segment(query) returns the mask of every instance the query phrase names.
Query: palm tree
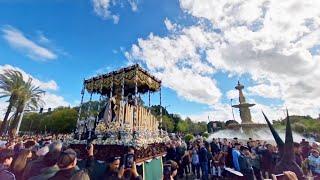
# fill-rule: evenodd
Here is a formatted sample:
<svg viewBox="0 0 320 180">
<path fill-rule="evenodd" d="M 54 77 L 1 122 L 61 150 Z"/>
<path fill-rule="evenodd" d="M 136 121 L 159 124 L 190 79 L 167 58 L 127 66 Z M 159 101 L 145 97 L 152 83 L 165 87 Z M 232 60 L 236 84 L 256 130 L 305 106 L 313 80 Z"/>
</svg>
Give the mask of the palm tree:
<svg viewBox="0 0 320 180">
<path fill-rule="evenodd" d="M 39 86 L 34 86 L 30 77 L 27 82 L 24 83 L 23 87 L 20 92 L 18 99 L 16 103 L 16 112 L 15 112 L 13 121 L 10 126 L 10 132 L 11 136 L 16 134 L 19 130 L 23 115 L 25 109 L 35 110 L 36 109 L 44 103 L 41 99 L 42 95 L 44 95 L 45 91 L 41 90 Z"/>
<path fill-rule="evenodd" d="M 20 95 L 20 92 L 23 87 L 25 83 L 23 79 L 23 75 L 19 71 L 11 70 L 5 70 L 3 74 L 0 74 L 0 98 L 4 98 L 9 97 L 9 101 L 8 99 L 9 104 L 2 123 L 0 129 L 0 135 L 4 135 L 5 131 L 6 132 L 8 120 L 10 114 Z"/>
</svg>

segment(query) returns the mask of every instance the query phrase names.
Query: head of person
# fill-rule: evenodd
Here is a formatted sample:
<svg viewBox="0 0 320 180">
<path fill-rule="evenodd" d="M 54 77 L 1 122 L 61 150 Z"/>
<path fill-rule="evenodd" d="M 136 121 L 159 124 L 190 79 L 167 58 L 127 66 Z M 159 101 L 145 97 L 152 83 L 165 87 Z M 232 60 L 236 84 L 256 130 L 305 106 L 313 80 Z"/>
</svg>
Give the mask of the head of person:
<svg viewBox="0 0 320 180">
<path fill-rule="evenodd" d="M 301 151 L 301 147 L 299 143 L 295 142 L 294 142 L 293 146 L 294 145 L 293 151 L 294 149 L 294 153 L 299 154 L 300 154 L 302 150 Z"/>
<path fill-rule="evenodd" d="M 250 152 L 248 147 L 246 146 L 241 146 L 240 148 L 240 152 L 245 155 L 248 155 Z"/>
<path fill-rule="evenodd" d="M 316 157 L 317 159 L 319 156 L 319 151 L 317 149 L 313 149 L 311 152 L 312 156 Z"/>
<path fill-rule="evenodd" d="M 37 143 L 33 140 L 31 139 L 27 141 L 24 143 L 25 150 L 26 149 L 30 149 L 31 150 L 36 144 Z"/>
<path fill-rule="evenodd" d="M 0 151 L 0 164 L 1 164 L 6 167 L 10 167 L 13 160 L 14 155 L 14 151 L 9 149 L 4 149 Z"/>
<path fill-rule="evenodd" d="M 62 149 L 62 143 L 58 141 L 56 142 L 54 142 L 49 145 L 49 152 L 57 151 L 61 151 Z"/>
<path fill-rule="evenodd" d="M 132 146 L 128 147 L 127 152 L 129 154 L 134 154 L 135 152 L 135 151 L 134 147 L 130 147 Z"/>
<path fill-rule="evenodd" d="M 81 170 L 79 171 L 72 176 L 71 180 L 90 180 L 90 178 L 88 172 L 84 170 Z"/>
<path fill-rule="evenodd" d="M 36 152 L 36 154 L 38 157 L 45 156 L 49 151 L 49 150 L 48 146 L 45 146 L 41 148 Z"/>
<path fill-rule="evenodd" d="M 238 143 L 238 138 L 236 137 L 233 138 L 233 143 Z"/>
<path fill-rule="evenodd" d="M 241 144 L 240 143 L 236 143 L 234 144 L 235 148 L 235 149 L 240 150 Z"/>
<path fill-rule="evenodd" d="M 119 170 L 120 166 L 120 161 L 121 157 L 112 157 L 107 160 L 108 168 L 107 170 L 113 172 L 117 172 Z"/>
<path fill-rule="evenodd" d="M 266 148 L 269 152 L 273 152 L 274 150 L 273 146 L 270 144 L 266 144 L 266 146 L 265 144 Z"/>
<path fill-rule="evenodd" d="M 69 169 L 74 168 L 77 164 L 77 156 L 76 152 L 72 149 L 68 149 L 60 153 L 60 155 L 57 161 L 57 164 L 60 169 Z"/>
<path fill-rule="evenodd" d="M 59 158 L 61 152 L 59 151 L 55 151 L 51 152 L 48 152 L 43 158 L 44 162 L 47 167 L 50 167 L 56 165 Z"/>
<path fill-rule="evenodd" d="M 25 149 L 21 151 L 14 162 L 12 166 L 12 170 L 15 172 L 20 172 L 24 170 L 29 159 L 31 159 L 32 155 L 32 154 L 31 150 Z"/>
<path fill-rule="evenodd" d="M 213 143 L 217 143 L 217 141 L 214 137 L 212 140 Z"/>
<path fill-rule="evenodd" d="M 166 161 L 163 168 L 163 178 L 164 180 L 168 180 L 172 179 L 177 175 L 178 165 L 175 161 L 169 160 L 170 161 Z"/>
</svg>

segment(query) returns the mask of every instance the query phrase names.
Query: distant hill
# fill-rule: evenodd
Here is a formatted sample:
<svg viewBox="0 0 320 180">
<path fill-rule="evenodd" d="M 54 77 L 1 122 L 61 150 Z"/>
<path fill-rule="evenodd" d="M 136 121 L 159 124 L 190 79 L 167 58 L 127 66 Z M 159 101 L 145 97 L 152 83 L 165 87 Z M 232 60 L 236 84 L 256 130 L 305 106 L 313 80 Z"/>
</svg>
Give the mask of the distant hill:
<svg viewBox="0 0 320 180">
<path fill-rule="evenodd" d="M 318 142 L 320 139 L 320 120 L 318 119 L 313 119 L 313 118 L 309 116 L 305 116 L 291 115 L 293 116 L 289 116 L 291 122 L 292 128 L 294 131 L 302 134 L 306 136 L 310 136 L 316 138 Z M 283 120 L 275 121 L 274 119 L 273 123 L 274 125 L 277 129 L 285 129 L 286 122 L 284 118 Z"/>
</svg>

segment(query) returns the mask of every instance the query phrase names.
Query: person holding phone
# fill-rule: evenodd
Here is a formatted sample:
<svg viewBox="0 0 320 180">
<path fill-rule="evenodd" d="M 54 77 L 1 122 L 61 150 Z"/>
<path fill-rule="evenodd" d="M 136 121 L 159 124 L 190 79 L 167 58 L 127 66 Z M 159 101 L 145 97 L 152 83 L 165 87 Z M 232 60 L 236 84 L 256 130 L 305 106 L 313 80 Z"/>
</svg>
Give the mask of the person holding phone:
<svg viewBox="0 0 320 180">
<path fill-rule="evenodd" d="M 114 180 L 127 179 L 142 180 L 141 176 L 138 173 L 136 168 L 136 164 L 134 158 L 134 148 L 130 147 L 128 148 L 128 152 L 123 158 L 123 163 L 121 166 L 121 157 L 112 157 L 107 160 L 107 168 L 103 179 L 106 180 Z"/>
</svg>

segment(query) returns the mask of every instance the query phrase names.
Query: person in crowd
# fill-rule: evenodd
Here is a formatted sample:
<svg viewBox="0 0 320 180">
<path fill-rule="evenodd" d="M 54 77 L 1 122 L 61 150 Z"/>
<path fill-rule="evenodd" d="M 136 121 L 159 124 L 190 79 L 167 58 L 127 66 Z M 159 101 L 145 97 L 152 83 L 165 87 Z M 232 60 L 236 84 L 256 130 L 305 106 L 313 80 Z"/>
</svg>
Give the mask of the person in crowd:
<svg viewBox="0 0 320 180">
<path fill-rule="evenodd" d="M 208 180 L 209 178 L 208 161 L 209 163 L 208 156 L 208 151 L 205 146 L 205 143 L 201 141 L 200 141 L 199 158 L 200 165 L 202 174 L 202 179 L 204 180 Z"/>
<path fill-rule="evenodd" d="M 218 139 L 213 138 L 211 143 L 210 143 L 212 155 L 214 156 L 220 152 L 221 150 L 221 148 L 219 147 L 221 147 L 218 141 L 216 140 Z"/>
<path fill-rule="evenodd" d="M 300 142 L 301 148 L 302 154 L 301 152 L 303 159 L 307 159 L 309 155 L 311 148 L 310 144 L 309 143 L 309 142 L 304 139 L 302 139 L 301 144 Z"/>
<path fill-rule="evenodd" d="M 89 173 L 85 170 L 81 170 L 79 171 L 72 176 L 70 180 L 90 180 L 90 178 Z"/>
<path fill-rule="evenodd" d="M 178 164 L 178 165 L 180 168 L 178 170 L 178 176 L 181 178 L 183 178 L 184 174 L 184 171 L 185 167 L 182 160 L 186 150 L 180 141 L 178 141 L 177 144 L 176 148 L 176 152 L 177 152 L 175 160 Z"/>
<path fill-rule="evenodd" d="M 240 172 L 244 175 L 244 179 L 247 180 L 254 180 L 254 174 L 251 161 L 251 154 L 248 147 L 246 146 L 241 146 L 240 149 L 240 156 L 238 157 Z"/>
<path fill-rule="evenodd" d="M 175 161 L 169 160 L 170 161 L 166 161 L 163 168 L 163 180 L 174 180 L 175 176 L 177 175 L 178 165 Z"/>
<path fill-rule="evenodd" d="M 293 148 L 295 156 L 295 160 L 297 164 L 301 167 L 302 165 L 303 159 L 302 155 L 302 151 L 299 143 L 294 142 L 294 148 Z"/>
<path fill-rule="evenodd" d="M 212 175 L 215 176 L 219 177 L 219 179 L 222 175 L 222 169 L 224 168 L 225 164 L 225 153 L 221 151 L 213 157 L 212 166 Z"/>
<path fill-rule="evenodd" d="M 312 173 L 318 177 L 320 177 L 320 162 L 319 151 L 316 149 L 312 149 L 311 152 L 310 156 L 308 158 L 308 165 Z"/>
<path fill-rule="evenodd" d="M 261 168 L 261 160 L 260 155 L 257 154 L 258 149 L 258 145 L 257 145 L 256 141 L 253 140 L 249 143 L 251 147 L 250 153 L 251 151 L 251 156 L 252 166 L 254 173 L 255 176 L 257 180 L 262 180 L 263 178 L 262 179 Z"/>
<path fill-rule="evenodd" d="M 25 149 L 23 150 L 22 150 L 14 161 L 11 166 L 12 171 L 15 175 L 17 180 L 22 180 L 23 178 L 23 173 L 26 166 L 28 162 L 32 157 L 32 153 L 31 150 Z"/>
<path fill-rule="evenodd" d="M 46 163 L 43 159 L 44 156 L 40 156 L 39 158 L 30 162 L 29 162 L 24 171 L 23 175 L 23 179 L 28 179 L 34 176 L 40 175 L 40 170 L 47 167 L 46 164 Z M 60 152 L 62 148 L 62 143 L 60 142 L 53 142 L 48 146 L 49 150 L 48 154 L 49 153 L 56 152 L 56 151 Z"/>
<path fill-rule="evenodd" d="M 125 167 L 123 164 L 120 168 L 120 161 L 121 157 L 112 157 L 107 160 L 107 168 L 103 179 L 106 180 L 119 180 L 123 178 L 124 178 L 125 174 L 130 174 L 131 178 L 131 179 L 140 180 L 142 179 L 140 175 L 139 175 L 137 171 L 135 162 L 133 163 L 132 168 L 128 169 L 125 169 Z"/>
<path fill-rule="evenodd" d="M 16 180 L 16 178 L 14 174 L 9 170 L 9 168 L 11 165 L 13 160 L 14 154 L 13 150 L 9 149 L 2 149 L 0 152 L 0 179 L 3 180 Z"/>
<path fill-rule="evenodd" d="M 274 154 L 273 156 L 274 151 L 274 147 L 270 144 L 266 144 L 264 147 L 260 146 L 257 153 L 261 155 L 261 168 L 263 176 L 263 177 L 268 178 L 273 169 L 274 164 L 275 164 L 273 160 Z"/>
<path fill-rule="evenodd" d="M 60 155 L 60 151 L 56 150 L 52 151 L 54 152 L 50 152 L 46 154 L 43 158 L 43 160 L 45 164 L 46 168 L 41 169 L 40 172 L 41 174 L 32 177 L 27 180 L 41 180 L 48 179 L 54 176 L 59 170 L 59 168 L 57 164 L 57 159 L 58 159 Z"/>
<path fill-rule="evenodd" d="M 233 162 L 232 160 L 234 168 L 236 171 L 240 171 L 239 161 L 238 161 L 240 154 L 240 150 L 241 144 L 237 142 L 234 144 L 235 146 L 232 150 L 232 156 Z"/>
<path fill-rule="evenodd" d="M 168 149 L 167 147 L 167 152 L 166 159 L 169 160 L 175 160 L 177 155 L 176 149 L 174 141 L 169 141 L 171 142 L 167 145 Z"/>
<path fill-rule="evenodd" d="M 186 176 L 192 171 L 188 168 L 190 163 L 190 155 L 188 150 L 185 150 L 185 152 L 182 158 L 182 167 L 180 168 L 183 168 L 183 172 L 184 172 Z"/>
<path fill-rule="evenodd" d="M 48 179 L 52 180 L 68 180 L 78 171 L 77 164 L 77 156 L 76 152 L 72 149 L 68 149 L 62 152 L 61 153 L 58 159 L 57 164 L 60 170 L 52 177 Z"/>
<path fill-rule="evenodd" d="M 196 144 L 193 149 L 192 151 L 191 162 L 193 175 L 196 176 L 197 179 L 200 179 L 200 165 L 198 152 L 199 150 L 199 146 L 200 145 Z"/>
<path fill-rule="evenodd" d="M 208 173 L 210 177 L 212 173 L 212 168 L 211 163 L 212 165 L 213 156 L 211 150 L 211 148 L 209 142 L 206 142 L 205 140 L 205 146 L 207 150 L 208 167 Z"/>
</svg>

